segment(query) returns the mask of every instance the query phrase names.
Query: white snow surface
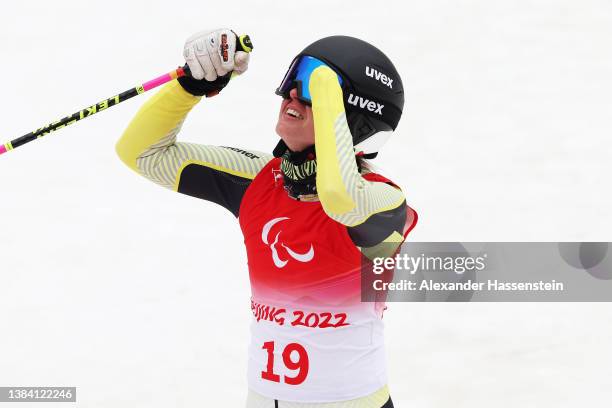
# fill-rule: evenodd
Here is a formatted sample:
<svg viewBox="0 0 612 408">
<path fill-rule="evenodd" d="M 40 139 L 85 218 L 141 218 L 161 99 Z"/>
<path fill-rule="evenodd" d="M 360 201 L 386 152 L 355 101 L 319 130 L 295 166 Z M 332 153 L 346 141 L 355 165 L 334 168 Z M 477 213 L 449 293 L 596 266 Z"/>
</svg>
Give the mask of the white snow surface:
<svg viewBox="0 0 612 408">
<path fill-rule="evenodd" d="M 274 92 L 293 56 L 310 42 L 327 34 L 357 35 L 376 44 L 390 56 L 403 77 L 406 100 L 403 121 L 375 163 L 406 192 L 410 204 L 419 212 L 420 222 L 409 239 L 417 241 L 610 241 L 612 222 L 610 179 L 612 172 L 612 2 L 604 0 L 537 0 L 319 1 L 92 1 L 6 2 L 0 13 L 1 143 L 181 65 L 183 40 L 197 30 L 226 26 L 251 35 L 255 46 L 249 72 L 191 113 L 180 140 L 271 151 L 277 140 L 274 130 L 280 99 Z M 78 386 L 78 407 L 243 407 L 246 392 L 246 356 L 250 317 L 249 286 L 245 253 L 238 224 L 226 209 L 164 190 L 130 172 L 115 156 L 114 145 L 132 116 L 148 96 L 144 95 L 0 157 L 0 386 Z M 391 304 L 386 316 L 390 385 L 396 407 L 609 407 L 612 399 L 612 309 L 608 303 L 440 304 Z"/>
</svg>

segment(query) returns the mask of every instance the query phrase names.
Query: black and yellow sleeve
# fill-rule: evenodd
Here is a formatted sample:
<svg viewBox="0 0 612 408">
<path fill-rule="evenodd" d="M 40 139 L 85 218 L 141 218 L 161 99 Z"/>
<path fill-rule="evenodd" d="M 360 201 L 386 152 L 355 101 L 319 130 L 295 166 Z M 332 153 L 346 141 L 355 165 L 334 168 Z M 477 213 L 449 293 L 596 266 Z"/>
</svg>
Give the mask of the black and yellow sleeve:
<svg viewBox="0 0 612 408">
<path fill-rule="evenodd" d="M 186 117 L 191 110 L 202 99 L 186 92 L 176 80 L 167 85 L 143 105 L 116 145 L 116 151 L 123 162 L 134 171 L 160 185 L 169 189 L 220 204 L 237 216 L 242 197 L 251 181 L 272 157 L 268 154 L 224 146 L 214 146 L 177 142 L 177 136 Z"/>
</svg>

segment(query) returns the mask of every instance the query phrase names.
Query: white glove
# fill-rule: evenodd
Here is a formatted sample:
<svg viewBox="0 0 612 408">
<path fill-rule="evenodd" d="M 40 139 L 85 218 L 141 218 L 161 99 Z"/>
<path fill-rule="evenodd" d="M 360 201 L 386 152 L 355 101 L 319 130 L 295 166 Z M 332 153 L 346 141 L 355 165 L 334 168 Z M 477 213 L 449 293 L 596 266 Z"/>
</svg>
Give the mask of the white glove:
<svg viewBox="0 0 612 408">
<path fill-rule="evenodd" d="M 249 57 L 249 53 L 242 51 L 236 51 L 236 34 L 229 29 L 218 29 L 213 31 L 208 30 L 200 32 L 188 38 L 185 43 L 184 48 L 184 56 L 193 77 L 198 80 L 206 79 L 208 81 L 214 81 L 218 76 L 222 76 L 233 71 L 240 75 L 248 69 Z"/>
</svg>

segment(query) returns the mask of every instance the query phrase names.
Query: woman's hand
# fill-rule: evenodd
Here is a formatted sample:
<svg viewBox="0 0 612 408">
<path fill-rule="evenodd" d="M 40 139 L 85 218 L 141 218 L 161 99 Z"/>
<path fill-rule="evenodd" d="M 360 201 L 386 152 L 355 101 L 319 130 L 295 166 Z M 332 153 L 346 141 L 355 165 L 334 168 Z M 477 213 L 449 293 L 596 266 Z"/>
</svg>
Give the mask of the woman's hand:
<svg viewBox="0 0 612 408">
<path fill-rule="evenodd" d="M 229 73 L 242 74 L 248 69 L 249 53 L 242 51 L 236 51 L 237 36 L 232 30 L 224 28 L 213 30 L 205 30 L 193 35 L 186 40 L 183 53 L 186 62 L 191 72 L 191 76 L 180 77 L 179 81 L 186 91 L 197 96 L 205 95 L 210 96 L 216 94 L 226 86 L 230 79 Z"/>
<path fill-rule="evenodd" d="M 230 72 L 234 71 L 240 74 L 248 70 L 249 54 L 243 51 L 236 51 L 236 45 L 237 37 L 235 33 L 229 29 L 225 28 L 224 29 L 206 30 L 193 35 L 186 40 L 183 54 L 194 79 L 200 80 L 204 79 L 210 82 L 216 80 L 218 76 L 223 76 Z"/>
</svg>

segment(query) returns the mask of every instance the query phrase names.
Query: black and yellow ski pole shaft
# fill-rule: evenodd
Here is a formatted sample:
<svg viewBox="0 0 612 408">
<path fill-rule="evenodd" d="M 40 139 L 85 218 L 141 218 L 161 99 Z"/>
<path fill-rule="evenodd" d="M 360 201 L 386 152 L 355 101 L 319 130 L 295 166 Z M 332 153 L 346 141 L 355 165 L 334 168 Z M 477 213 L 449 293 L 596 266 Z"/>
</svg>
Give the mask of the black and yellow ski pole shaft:
<svg viewBox="0 0 612 408">
<path fill-rule="evenodd" d="M 24 145 L 48 134 L 75 123 L 114 106 L 131 98 L 158 87 L 174 79 L 190 74 L 189 67 L 185 65 L 135 87 L 80 110 L 59 120 L 52 122 L 25 135 L 10 141 L 0 146 L 0 155 Z M 251 52 L 253 47 L 250 39 L 248 35 L 242 35 L 237 37 L 236 46 L 237 51 Z"/>
</svg>

